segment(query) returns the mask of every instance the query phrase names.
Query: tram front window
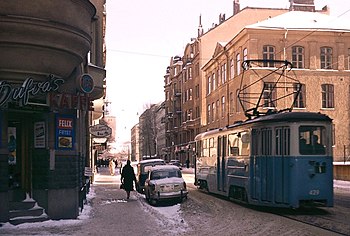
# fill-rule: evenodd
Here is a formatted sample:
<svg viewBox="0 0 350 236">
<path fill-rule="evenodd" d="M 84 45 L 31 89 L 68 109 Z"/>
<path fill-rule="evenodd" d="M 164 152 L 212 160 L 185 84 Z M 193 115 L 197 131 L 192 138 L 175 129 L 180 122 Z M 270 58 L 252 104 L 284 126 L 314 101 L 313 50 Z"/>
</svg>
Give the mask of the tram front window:
<svg viewBox="0 0 350 236">
<path fill-rule="evenodd" d="M 323 155 L 326 153 L 325 148 L 326 148 L 325 141 L 326 143 L 325 127 L 321 126 L 300 126 L 299 129 L 299 153 L 303 155 Z"/>
</svg>

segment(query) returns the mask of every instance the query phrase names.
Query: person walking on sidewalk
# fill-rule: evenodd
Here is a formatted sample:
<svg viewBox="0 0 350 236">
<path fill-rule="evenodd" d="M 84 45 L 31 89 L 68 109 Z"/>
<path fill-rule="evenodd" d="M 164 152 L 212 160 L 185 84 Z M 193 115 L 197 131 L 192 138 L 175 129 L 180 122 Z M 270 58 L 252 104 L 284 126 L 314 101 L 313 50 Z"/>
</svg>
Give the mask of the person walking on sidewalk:
<svg viewBox="0 0 350 236">
<path fill-rule="evenodd" d="M 121 183 L 122 183 L 127 194 L 127 199 L 131 198 L 130 197 L 130 191 L 133 191 L 133 183 L 134 181 L 136 185 L 136 179 L 133 167 L 132 168 L 130 160 L 127 160 L 127 162 L 125 166 L 123 167 L 121 175 Z"/>
</svg>

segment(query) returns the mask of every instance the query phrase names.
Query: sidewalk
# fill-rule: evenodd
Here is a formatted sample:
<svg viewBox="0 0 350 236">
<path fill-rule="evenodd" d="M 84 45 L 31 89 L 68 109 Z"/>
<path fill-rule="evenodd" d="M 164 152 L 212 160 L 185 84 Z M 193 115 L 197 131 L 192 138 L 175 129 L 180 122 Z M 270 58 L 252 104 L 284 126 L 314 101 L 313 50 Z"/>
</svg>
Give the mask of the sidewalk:
<svg viewBox="0 0 350 236">
<path fill-rule="evenodd" d="M 0 229 L 0 235 L 74 235 L 108 235 L 126 236 L 165 235 L 158 231 L 154 219 L 150 218 L 146 211 L 142 207 L 140 203 L 136 192 L 132 192 L 130 199 L 126 200 L 126 191 L 119 189 L 120 181 L 120 175 L 110 176 L 108 168 L 101 168 L 99 174 L 95 175 L 95 181 L 91 186 L 87 201 L 78 219 L 70 220 L 63 220 L 55 221 L 51 220 L 39 223 L 27 223 L 14 226 L 6 222 Z"/>
</svg>

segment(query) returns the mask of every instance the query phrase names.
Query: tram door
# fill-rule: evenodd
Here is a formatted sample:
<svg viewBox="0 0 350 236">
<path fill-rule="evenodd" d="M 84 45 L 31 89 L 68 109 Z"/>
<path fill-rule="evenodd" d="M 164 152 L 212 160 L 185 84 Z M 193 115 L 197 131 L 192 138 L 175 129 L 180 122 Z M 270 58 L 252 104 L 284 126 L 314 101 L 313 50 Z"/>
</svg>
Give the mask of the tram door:
<svg viewBox="0 0 350 236">
<path fill-rule="evenodd" d="M 17 113 L 13 114 L 9 114 L 8 123 L 8 160 L 9 170 L 8 174 L 9 182 L 9 190 L 11 193 L 12 200 L 15 201 L 23 200 L 25 193 L 29 193 L 31 196 L 32 172 L 32 153 L 33 133 L 32 116 L 27 113 Z"/>
<path fill-rule="evenodd" d="M 227 136 L 219 136 L 217 142 L 217 172 L 216 170 L 217 176 L 217 190 L 220 191 L 226 191 L 225 184 L 226 186 L 226 166 L 225 161 L 227 145 L 226 146 L 227 140 Z"/>
</svg>

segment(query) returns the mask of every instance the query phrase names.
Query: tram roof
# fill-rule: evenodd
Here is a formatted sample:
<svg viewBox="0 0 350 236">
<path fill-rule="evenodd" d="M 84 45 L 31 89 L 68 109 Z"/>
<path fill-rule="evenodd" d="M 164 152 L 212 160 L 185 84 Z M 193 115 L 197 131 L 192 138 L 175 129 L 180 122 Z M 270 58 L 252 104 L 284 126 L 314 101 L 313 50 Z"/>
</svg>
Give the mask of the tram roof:
<svg viewBox="0 0 350 236">
<path fill-rule="evenodd" d="M 288 122 L 303 121 L 327 121 L 331 122 L 332 120 L 330 117 L 324 114 L 313 112 L 284 112 L 282 113 L 278 113 L 267 115 L 262 116 L 249 120 L 239 123 L 231 125 L 228 126 L 228 128 L 234 127 L 239 125 L 246 124 L 261 122 L 279 122 L 284 121 Z"/>
<path fill-rule="evenodd" d="M 281 113 L 277 113 L 273 114 L 265 115 L 252 119 L 236 123 L 228 126 L 224 128 L 219 128 L 211 130 L 208 131 L 197 135 L 195 139 L 196 140 L 200 139 L 204 137 L 209 136 L 212 134 L 216 134 L 218 131 L 225 130 L 232 128 L 237 127 L 248 124 L 258 123 L 273 122 L 286 122 L 307 121 L 322 121 L 331 122 L 332 120 L 330 117 L 324 114 L 313 112 L 285 112 Z"/>
</svg>

